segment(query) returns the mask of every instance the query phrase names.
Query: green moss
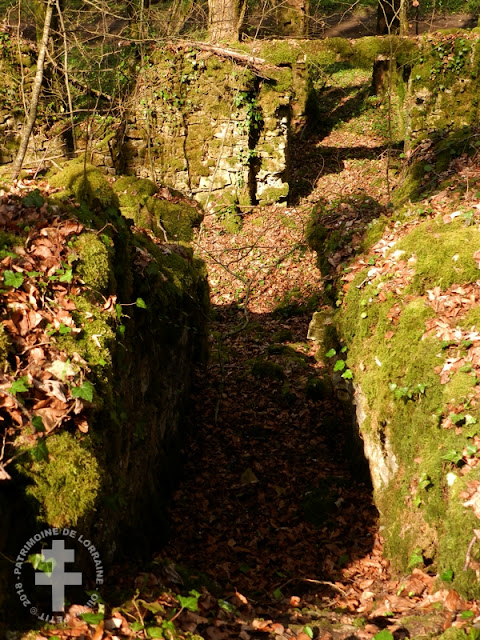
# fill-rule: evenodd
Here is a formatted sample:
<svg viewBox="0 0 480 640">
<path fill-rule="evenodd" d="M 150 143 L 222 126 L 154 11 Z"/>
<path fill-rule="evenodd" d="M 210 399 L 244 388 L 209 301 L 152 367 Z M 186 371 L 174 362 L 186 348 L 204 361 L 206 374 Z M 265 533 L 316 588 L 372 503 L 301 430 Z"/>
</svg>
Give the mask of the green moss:
<svg viewBox="0 0 480 640">
<path fill-rule="evenodd" d="M 450 627 L 438 637 L 438 640 L 467 640 L 468 637 L 464 629 Z"/>
<path fill-rule="evenodd" d="M 219 215 L 221 223 L 226 232 L 233 235 L 237 234 L 241 231 L 243 224 L 242 217 L 236 208 L 237 207 L 230 207 L 223 210 Z"/>
<path fill-rule="evenodd" d="M 266 59 L 269 63 L 277 66 L 286 65 L 293 65 L 296 61 L 299 55 L 303 53 L 300 47 L 290 41 L 273 40 L 271 41 L 264 41 L 261 46 L 260 56 Z"/>
<path fill-rule="evenodd" d="M 125 217 L 134 220 L 137 226 L 150 228 L 156 232 L 160 230 L 155 226 L 153 212 L 150 211 L 148 205 L 150 197 L 157 193 L 158 189 L 155 183 L 147 179 L 141 179 L 131 176 L 123 176 L 114 182 L 112 186 L 114 191 L 118 197 L 120 210 Z"/>
<path fill-rule="evenodd" d="M 473 328 L 474 330 L 478 330 L 480 327 L 480 306 L 475 306 L 467 312 L 464 318 L 460 319 L 458 323 L 460 327 L 467 329 Z"/>
<path fill-rule="evenodd" d="M 351 59 L 352 63 L 364 68 L 371 68 L 378 56 L 384 56 L 387 58 L 394 58 L 400 66 L 411 63 L 418 53 L 418 49 L 415 43 L 410 40 L 396 36 L 387 36 L 381 38 L 377 36 L 368 36 L 356 40 L 353 46 L 353 54 Z"/>
<path fill-rule="evenodd" d="M 337 54 L 341 59 L 343 61 L 350 59 L 354 52 L 354 47 L 351 41 L 345 38 L 337 37 L 326 38 L 323 42 L 324 46 L 329 50 Z"/>
<path fill-rule="evenodd" d="M 404 257 L 405 261 L 412 257 L 416 257 L 415 270 L 412 287 L 415 292 L 422 293 L 427 289 L 437 286 L 445 289 L 454 284 L 472 282 L 476 281 L 479 273 L 473 255 L 477 251 L 480 236 L 476 227 L 465 227 L 459 220 L 445 225 L 441 219 L 436 219 L 425 222 L 414 229 L 396 245 L 395 250 L 402 250 L 406 252 Z"/>
<path fill-rule="evenodd" d="M 283 328 L 271 334 L 271 340 L 275 343 L 281 343 L 291 341 L 293 340 L 293 335 L 291 330 L 287 328 Z"/>
<path fill-rule="evenodd" d="M 87 163 L 86 166 L 81 158 L 65 164 L 64 168 L 50 178 L 49 181 L 52 186 L 63 188 L 69 195 L 73 195 L 79 202 L 84 202 L 89 206 L 96 206 L 97 204 L 103 207 L 118 206 L 118 200 L 107 180 L 100 170 Z"/>
<path fill-rule="evenodd" d="M 444 532 L 439 541 L 439 572 L 441 573 L 446 570 L 453 570 L 454 578 L 451 586 L 468 599 L 478 599 L 480 595 L 480 585 L 477 580 L 474 569 L 470 568 L 464 571 L 464 567 L 466 550 L 474 536 L 474 531 L 478 526 L 478 521 L 472 509 L 463 506 L 464 500 L 459 495 L 468 488 L 468 483 L 480 481 L 480 472 L 477 468 L 472 470 L 465 477 L 458 477 L 453 486 L 448 488 L 448 506 L 444 515 Z M 476 543 L 472 548 L 471 558 L 473 562 L 478 562 L 480 558 L 480 546 Z"/>
<path fill-rule="evenodd" d="M 83 233 L 76 241 L 74 246 L 79 255 L 80 261 L 77 265 L 76 270 L 87 286 L 98 292 L 106 293 L 111 276 L 110 264 L 108 251 L 104 243 L 93 233 Z"/>
<path fill-rule="evenodd" d="M 269 74 L 273 82 L 267 82 L 263 85 L 262 90 L 263 91 L 273 90 L 277 94 L 281 93 L 285 93 L 291 90 L 293 81 L 292 73 L 291 69 L 286 68 L 284 69 L 274 70 Z"/>
<path fill-rule="evenodd" d="M 275 362 L 274 362 L 260 358 L 257 358 L 251 365 L 251 371 L 254 376 L 260 379 L 269 379 L 281 381 L 284 379 L 284 372 L 282 366 Z"/>
<path fill-rule="evenodd" d="M 77 353 L 86 360 L 92 370 L 95 377 L 101 381 L 105 379 L 106 372 L 104 368 L 111 368 L 116 344 L 115 333 L 113 329 L 113 319 L 111 315 L 100 307 L 90 302 L 84 297 L 74 296 L 72 300 L 77 308 L 71 312 L 77 327 L 83 330 L 78 334 L 55 335 L 55 339 L 60 348 L 65 350 L 71 356 Z"/>
<path fill-rule="evenodd" d="M 160 218 L 165 229 L 170 240 L 188 242 L 193 238 L 193 229 L 198 226 L 203 218 L 202 214 L 194 207 L 183 203 L 177 204 L 165 200 L 155 199 L 153 203 L 150 200 L 150 206 L 153 210 L 156 217 Z"/>
<path fill-rule="evenodd" d="M 24 464 L 23 471 L 34 482 L 27 488 L 27 493 L 38 502 L 40 507 L 39 518 L 52 527 L 76 526 L 82 517 L 90 515 L 95 506 L 101 486 L 102 476 L 102 471 L 87 439 L 83 439 L 66 431 L 49 437 L 47 443 L 50 459 L 39 462 L 33 461 L 29 464 Z"/>
<path fill-rule="evenodd" d="M 368 224 L 365 234 L 362 240 L 362 250 L 365 252 L 377 243 L 381 238 L 388 221 L 385 217 L 381 217 L 373 220 L 372 222 Z"/>
<path fill-rule="evenodd" d="M 411 291 L 422 294 L 433 286 L 447 287 L 454 283 L 474 282 L 478 277 L 473 254 L 478 246 L 478 231 L 459 222 L 448 224 L 433 218 L 414 228 L 393 249 L 405 251 L 404 261 L 414 255 L 416 259 L 413 283 L 403 294 L 388 292 L 383 302 L 377 297 L 383 280 L 378 279 L 365 286 L 367 268 L 359 272 L 349 287 L 341 310 L 336 320 L 340 336 L 345 339 L 348 347 L 347 362 L 368 403 L 368 418 L 362 426 L 362 434 L 381 448 L 388 445 L 396 456 L 398 468 L 389 485 L 376 491 L 376 500 L 384 527 L 385 551 L 395 569 L 406 572 L 411 554 L 419 547 L 425 559 L 433 563 L 437 570 L 454 569 L 454 587 L 467 597 L 478 597 L 479 592 L 473 571 L 464 572 L 462 566 L 476 520 L 473 512 L 462 506 L 461 492 L 465 490 L 466 483 L 480 475 L 476 468 L 463 476 L 449 457 L 459 455 L 476 429 L 442 429 L 443 420 L 451 411 L 451 405 L 464 404 L 471 396 L 477 380 L 470 373 L 457 371 L 447 384 L 441 384 L 439 372 L 449 353 L 441 348 L 440 341 L 431 335 L 425 337 L 426 323 L 435 313 L 422 297 L 412 297 Z M 459 322 L 467 328 L 480 321 L 480 311 L 476 307 Z M 468 411 L 476 421 L 480 412 L 474 405 Z M 451 487 L 451 472 L 459 477 Z"/>
<path fill-rule="evenodd" d="M 194 207 L 184 202 L 176 203 L 156 197 L 158 190 L 157 186 L 151 181 L 146 179 L 138 179 L 134 177 L 122 177 L 114 183 L 113 188 L 118 196 L 120 208 L 123 215 L 134 220 L 138 226 L 152 229 L 158 236 L 163 238 L 163 228 L 167 234 L 168 239 L 172 241 L 187 242 L 193 238 L 193 228 L 199 225 L 203 217 L 201 213 Z"/>
<path fill-rule="evenodd" d="M 268 187 L 267 189 L 263 190 L 259 198 L 259 206 L 266 206 L 273 203 L 282 201 L 286 199 L 288 195 L 289 191 L 289 187 L 288 183 L 284 183 L 283 187 Z"/>
<path fill-rule="evenodd" d="M 449 382 L 444 385 L 444 397 L 445 403 L 459 404 L 471 395 L 473 389 L 476 385 L 476 378 L 470 373 L 459 371 L 457 371 L 451 378 Z"/>
<path fill-rule="evenodd" d="M 3 371 L 5 369 L 7 362 L 7 357 L 10 346 L 10 341 L 5 329 L 4 325 L 0 322 L 0 371 Z"/>
</svg>

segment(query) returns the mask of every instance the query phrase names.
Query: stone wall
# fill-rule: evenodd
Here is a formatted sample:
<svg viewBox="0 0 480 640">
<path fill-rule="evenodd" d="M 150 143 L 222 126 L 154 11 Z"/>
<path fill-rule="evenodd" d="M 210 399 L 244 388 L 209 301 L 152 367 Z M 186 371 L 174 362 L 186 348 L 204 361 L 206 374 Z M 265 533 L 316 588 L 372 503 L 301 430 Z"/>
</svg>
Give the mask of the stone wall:
<svg viewBox="0 0 480 640">
<path fill-rule="evenodd" d="M 72 336 L 51 338 L 63 362 L 78 359 L 86 365 L 86 377 L 96 390 L 85 417 L 87 427 L 80 430 L 67 422 L 47 437 L 48 456 L 40 460 L 26 452 L 7 468 L 13 480 L 0 482 L 0 626 L 7 613 L 5 598 L 17 606 L 11 564 L 4 559 L 15 557 L 25 540 L 46 527 L 73 528 L 95 543 L 106 565 L 126 550 L 131 557 L 149 553 L 150 546 L 157 548 L 166 534 L 166 508 L 181 465 L 181 445 L 185 437 L 184 417 L 194 363 L 205 356 L 208 307 L 208 287 L 203 263 L 195 257 L 187 242 L 200 218 L 188 204 L 163 201 L 155 185 L 130 177 L 119 179 L 118 196 L 97 168 L 76 161 L 51 178 L 51 184 L 64 189 L 56 195 L 56 215 L 85 224 L 76 241 L 74 268 L 88 287 L 74 298 L 75 310 L 71 312 L 80 331 Z M 167 230 L 169 241 L 152 242 L 154 234 L 139 233 L 119 210 L 119 205 L 134 215 L 134 203 L 142 189 L 141 211 L 151 208 L 151 216 Z M 24 242 L 26 237 L 20 233 L 11 246 Z M 9 335 L 13 360 L 15 339 Z M 114 304 L 109 310 L 105 304 L 107 298 Z"/>
<path fill-rule="evenodd" d="M 286 85 L 277 90 L 275 80 L 261 80 L 246 68 L 204 52 L 180 51 L 170 53 L 156 52 L 152 66 L 147 69 L 139 80 L 141 99 L 133 105 L 125 134 L 124 154 L 127 167 L 138 175 L 149 176 L 153 173 L 157 179 L 191 195 L 204 204 L 218 207 L 236 205 L 247 206 L 260 202 L 267 204 L 278 201 L 285 201 L 288 194 L 287 164 L 290 111 L 290 86 Z"/>
</svg>

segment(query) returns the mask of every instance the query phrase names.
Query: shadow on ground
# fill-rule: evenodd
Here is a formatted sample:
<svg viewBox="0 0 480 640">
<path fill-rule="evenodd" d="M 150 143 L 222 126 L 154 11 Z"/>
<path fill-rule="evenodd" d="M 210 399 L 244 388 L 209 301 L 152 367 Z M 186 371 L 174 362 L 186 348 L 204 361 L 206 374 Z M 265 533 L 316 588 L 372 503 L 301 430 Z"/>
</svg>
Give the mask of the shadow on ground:
<svg viewBox="0 0 480 640">
<path fill-rule="evenodd" d="M 236 589 L 254 598 L 281 596 L 283 587 L 294 587 L 298 593 L 319 588 L 309 580 L 335 580 L 343 566 L 371 552 L 377 514 L 372 504 L 371 487 L 365 477 L 365 467 L 351 469 L 345 456 L 345 441 L 350 438 L 347 425 L 350 419 L 337 402 L 328 376 L 321 377 L 314 357 L 309 353 L 306 338 L 311 312 L 294 305 L 270 314 L 250 314 L 248 325 L 242 331 L 234 332 L 244 319 L 242 311 L 234 305 L 214 308 L 212 357 L 206 368 L 198 371 L 189 419 L 190 436 L 185 451 L 186 463 L 183 481 L 175 496 L 171 511 L 174 535 L 162 555 L 205 575 L 224 589 Z"/>
</svg>

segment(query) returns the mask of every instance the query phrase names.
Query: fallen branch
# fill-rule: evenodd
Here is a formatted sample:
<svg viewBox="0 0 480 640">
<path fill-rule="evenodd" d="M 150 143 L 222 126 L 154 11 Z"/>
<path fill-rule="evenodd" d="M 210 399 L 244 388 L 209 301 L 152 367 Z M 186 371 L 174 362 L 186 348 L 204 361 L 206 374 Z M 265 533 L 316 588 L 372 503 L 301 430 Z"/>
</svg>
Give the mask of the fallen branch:
<svg viewBox="0 0 480 640">
<path fill-rule="evenodd" d="M 230 59 L 255 71 L 256 75 L 264 79 L 271 80 L 270 76 L 265 75 L 265 70 L 279 70 L 278 66 L 268 63 L 265 59 L 237 51 L 217 45 L 193 41 L 186 41 L 182 40 L 175 42 L 175 46 L 182 48 L 195 48 L 204 51 L 210 52 L 222 58 Z"/>
</svg>

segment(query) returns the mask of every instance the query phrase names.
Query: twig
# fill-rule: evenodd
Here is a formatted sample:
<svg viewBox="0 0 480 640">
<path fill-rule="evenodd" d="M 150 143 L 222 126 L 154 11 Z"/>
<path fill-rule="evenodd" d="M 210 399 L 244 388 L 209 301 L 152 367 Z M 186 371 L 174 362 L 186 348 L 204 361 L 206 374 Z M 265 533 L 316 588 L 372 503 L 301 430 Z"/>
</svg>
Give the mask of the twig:
<svg viewBox="0 0 480 640">
<path fill-rule="evenodd" d="M 114 102 L 115 98 L 101 91 L 95 89 L 89 86 L 73 76 L 69 74 L 69 82 L 73 85 L 91 95 L 94 95 L 95 97 L 104 99 L 110 102 Z M 62 66 L 57 63 L 53 58 L 49 52 L 47 52 L 48 62 L 53 66 L 56 71 L 63 73 Z"/>
<path fill-rule="evenodd" d="M 471 552 L 474 544 L 476 540 L 480 538 L 480 530 L 474 530 L 474 535 L 471 540 L 468 546 L 466 554 L 465 562 L 464 564 L 463 571 L 467 570 L 470 564 L 471 556 Z"/>
<path fill-rule="evenodd" d="M 11 393 L 3 389 L 0 389 L 0 393 L 6 395 L 12 399 L 16 404 L 19 409 L 25 414 L 27 418 L 31 421 L 33 416 L 32 415 L 19 401 L 14 394 Z"/>
<path fill-rule="evenodd" d="M 346 597 L 348 596 L 347 592 L 337 585 L 336 584 L 329 581 L 323 581 L 312 579 L 306 578 L 302 578 L 303 581 L 311 583 L 323 585 L 328 586 L 336 590 L 340 593 Z"/>
</svg>

